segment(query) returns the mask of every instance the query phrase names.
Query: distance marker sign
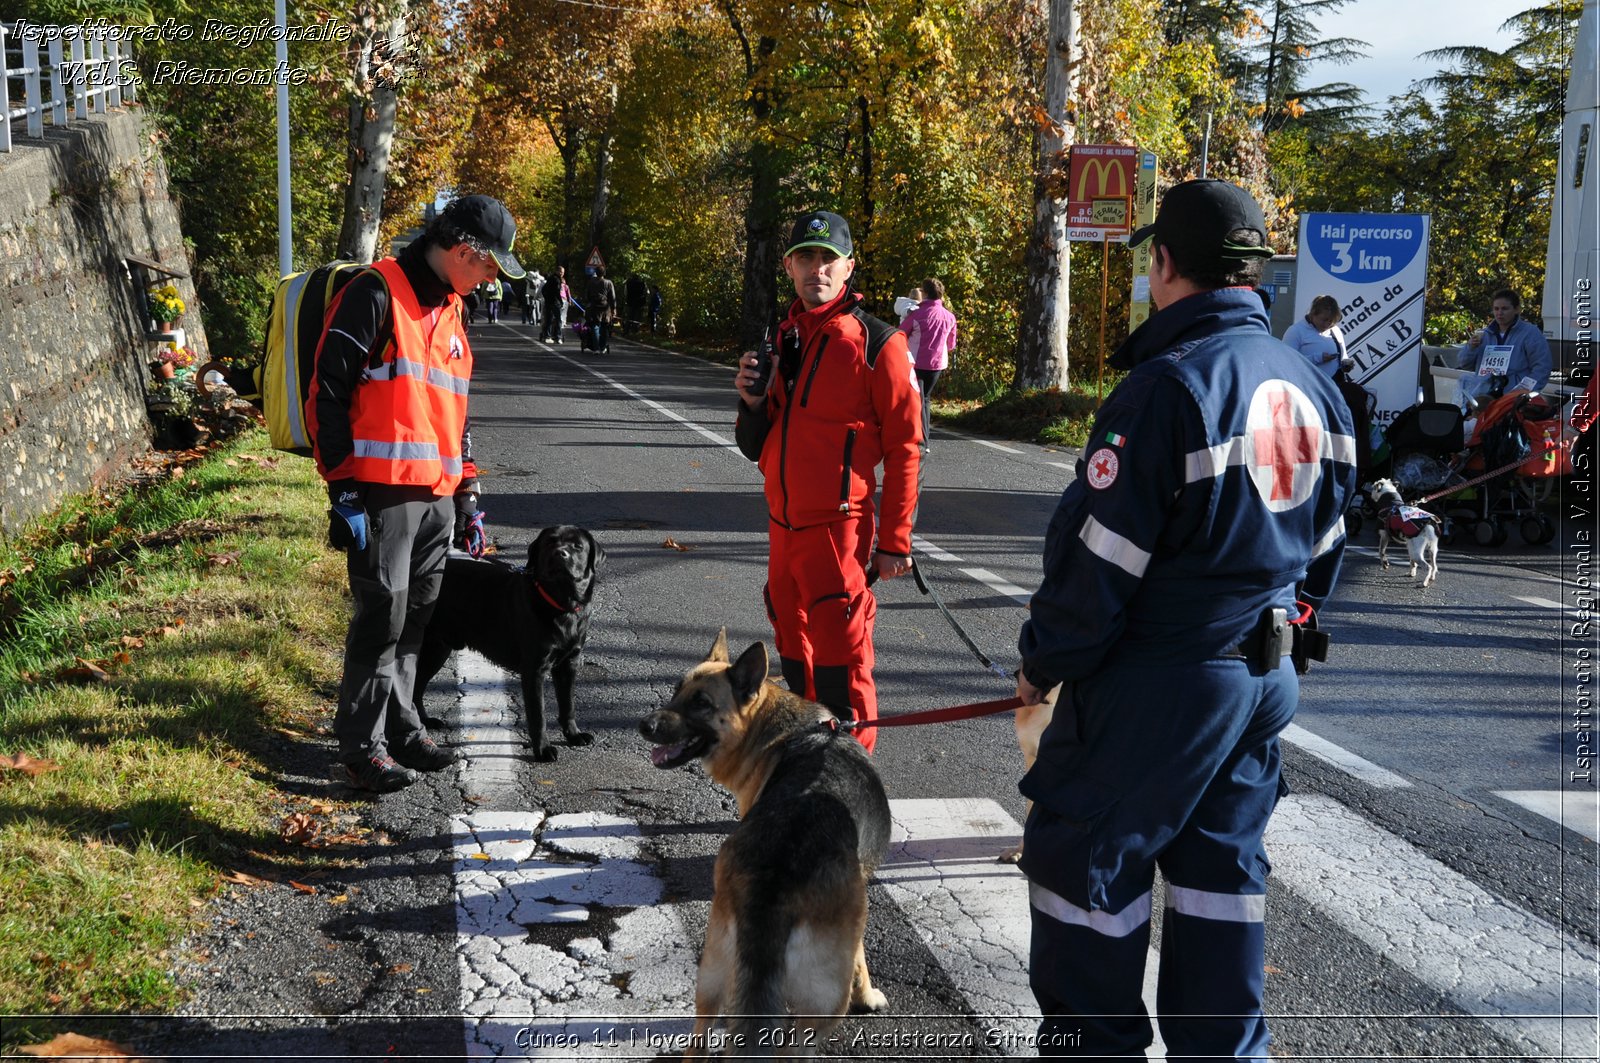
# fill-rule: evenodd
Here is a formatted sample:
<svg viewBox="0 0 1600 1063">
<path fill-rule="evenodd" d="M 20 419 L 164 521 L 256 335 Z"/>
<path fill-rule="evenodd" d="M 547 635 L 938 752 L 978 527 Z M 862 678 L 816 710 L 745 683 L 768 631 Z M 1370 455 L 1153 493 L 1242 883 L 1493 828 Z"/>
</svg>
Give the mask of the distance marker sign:
<svg viewBox="0 0 1600 1063">
<path fill-rule="evenodd" d="M 1425 294 L 1429 216 L 1414 214 L 1318 214 L 1301 215 L 1295 290 L 1295 319 L 1303 318 L 1315 297 L 1326 294 L 1336 297 L 1344 315 L 1340 322 L 1349 355 L 1355 360 L 1352 378 L 1377 398 L 1374 422 L 1379 428 L 1387 426 L 1397 414 L 1415 403 L 1421 352 Z"/>
</svg>

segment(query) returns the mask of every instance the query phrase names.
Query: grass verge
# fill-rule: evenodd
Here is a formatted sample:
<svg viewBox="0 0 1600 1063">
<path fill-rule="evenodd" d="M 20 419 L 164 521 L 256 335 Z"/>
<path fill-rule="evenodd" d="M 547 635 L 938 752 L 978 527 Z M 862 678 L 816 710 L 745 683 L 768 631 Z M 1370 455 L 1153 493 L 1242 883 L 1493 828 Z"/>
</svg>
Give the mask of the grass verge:
<svg viewBox="0 0 1600 1063">
<path fill-rule="evenodd" d="M 280 840 L 278 823 L 290 812 L 336 813 L 276 789 L 275 780 L 289 764 L 326 758 L 318 733 L 337 683 L 346 612 L 343 560 L 321 546 L 324 497 L 311 461 L 272 452 L 258 429 L 124 495 L 80 497 L 25 533 L 0 544 L 0 758 L 26 757 L 55 766 L 36 773 L 0 766 L 0 1000 L 12 1015 L 168 1012 L 181 1001 L 170 974 L 170 947 L 201 918 L 224 873 L 290 878 L 338 858 L 335 850 L 308 850 Z M 7 1020 L 0 1051 L 28 1044 L 36 1029 L 26 1018 Z"/>
<path fill-rule="evenodd" d="M 1081 447 L 1086 444 L 1099 401 L 1094 395 L 1073 391 L 1048 390 L 1007 391 L 982 404 L 941 403 L 936 397 L 933 410 L 939 423 L 970 432 L 1038 443 Z"/>
</svg>

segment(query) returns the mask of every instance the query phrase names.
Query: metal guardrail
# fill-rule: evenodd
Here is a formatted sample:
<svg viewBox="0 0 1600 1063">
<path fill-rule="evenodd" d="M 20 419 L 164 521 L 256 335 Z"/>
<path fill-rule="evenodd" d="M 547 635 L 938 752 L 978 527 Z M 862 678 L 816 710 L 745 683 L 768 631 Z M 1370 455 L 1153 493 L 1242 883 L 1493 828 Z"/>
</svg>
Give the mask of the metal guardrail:
<svg viewBox="0 0 1600 1063">
<path fill-rule="evenodd" d="M 137 80 L 131 70 L 132 42 L 119 32 L 122 28 L 102 22 L 98 25 L 54 25 L 26 22 L 0 24 L 0 113 L 6 120 L 0 123 L 0 153 L 13 150 L 13 122 L 23 121 L 28 137 L 42 137 L 46 113 L 54 127 L 64 127 L 71 119 L 86 120 L 91 112 L 99 114 L 136 100 Z M 13 107 L 13 83 L 21 81 L 22 107 Z M 43 95 L 48 84 L 48 99 Z"/>
</svg>

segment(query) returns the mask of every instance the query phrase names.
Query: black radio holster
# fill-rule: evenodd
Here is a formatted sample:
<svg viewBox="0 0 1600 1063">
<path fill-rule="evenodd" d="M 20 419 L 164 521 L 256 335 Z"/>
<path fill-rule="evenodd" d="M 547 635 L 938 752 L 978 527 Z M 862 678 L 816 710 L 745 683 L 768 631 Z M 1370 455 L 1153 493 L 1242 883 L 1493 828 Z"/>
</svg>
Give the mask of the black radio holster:
<svg viewBox="0 0 1600 1063">
<path fill-rule="evenodd" d="M 1291 658 L 1297 674 L 1303 675 L 1309 672 L 1309 661 L 1326 662 L 1330 639 L 1328 634 L 1318 629 L 1315 613 L 1309 611 L 1305 622 L 1291 626 L 1292 638 Z"/>
</svg>

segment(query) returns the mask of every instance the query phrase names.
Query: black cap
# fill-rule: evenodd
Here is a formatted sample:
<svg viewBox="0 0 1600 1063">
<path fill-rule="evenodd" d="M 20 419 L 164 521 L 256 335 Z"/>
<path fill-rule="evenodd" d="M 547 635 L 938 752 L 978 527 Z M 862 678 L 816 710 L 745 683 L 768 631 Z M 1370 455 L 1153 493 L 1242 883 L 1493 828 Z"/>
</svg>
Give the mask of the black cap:
<svg viewBox="0 0 1600 1063">
<path fill-rule="evenodd" d="M 471 195 L 456 199 L 445 207 L 443 214 L 456 228 L 482 245 L 494 258 L 500 270 L 513 280 L 520 280 L 527 274 L 512 252 L 516 234 L 516 224 L 509 211 L 496 199 L 482 195 Z"/>
<path fill-rule="evenodd" d="M 1163 246 L 1172 248 L 1186 263 L 1201 264 L 1231 259 L 1270 258 L 1276 252 L 1266 245 L 1267 230 L 1263 213 L 1254 198 L 1239 186 L 1221 180 L 1192 180 L 1172 186 L 1163 197 L 1154 223 L 1138 229 L 1129 237 L 1129 247 L 1137 246 L 1155 234 Z M 1261 236 L 1260 247 L 1229 243 L 1228 234 L 1239 229 L 1253 230 Z"/>
<path fill-rule="evenodd" d="M 834 213 L 823 211 L 814 211 L 801 216 L 795 224 L 785 256 L 801 248 L 812 246 L 830 249 L 844 259 L 853 255 L 853 244 L 848 225 L 844 218 Z"/>
</svg>

